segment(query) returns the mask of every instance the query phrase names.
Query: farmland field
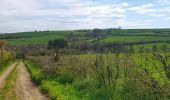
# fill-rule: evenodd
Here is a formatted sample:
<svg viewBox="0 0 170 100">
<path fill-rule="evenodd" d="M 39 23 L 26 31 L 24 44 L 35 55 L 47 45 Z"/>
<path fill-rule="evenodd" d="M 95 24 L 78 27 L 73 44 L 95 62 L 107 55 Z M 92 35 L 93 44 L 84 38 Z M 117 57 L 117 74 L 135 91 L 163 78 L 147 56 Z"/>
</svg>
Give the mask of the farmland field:
<svg viewBox="0 0 170 100">
<path fill-rule="evenodd" d="M 165 41 L 170 40 L 170 36 L 111 36 L 113 37 L 109 37 L 100 41 L 105 42 L 143 42 L 146 41 L 144 42 L 151 41 Z"/>
<path fill-rule="evenodd" d="M 68 39 L 68 40 L 73 38 L 76 42 L 76 38 L 77 39 L 84 41 L 85 40 L 81 40 L 84 39 L 87 41 L 92 41 L 96 38 L 92 37 L 91 39 L 88 35 L 87 37 L 86 34 L 91 33 L 92 30 L 88 30 L 84 31 L 59 31 L 35 32 L 30 32 L 16 33 L 4 35 L 4 36 L 0 38 L 6 38 L 9 43 L 15 45 L 40 44 L 47 44 L 49 40 L 53 40 L 59 38 L 64 38 Z M 133 29 L 135 30 L 130 29 L 132 30 L 123 30 L 117 31 L 119 30 L 114 30 L 109 33 L 107 33 L 107 30 L 103 30 L 103 31 L 99 39 L 101 39 L 97 42 L 104 42 L 108 43 L 117 42 L 141 42 L 158 41 L 170 41 L 170 34 L 168 33 L 168 29 L 152 30 L 139 30 Z M 158 35 L 157 32 L 160 32 Z M 116 33 L 119 32 L 121 33 Z"/>
<path fill-rule="evenodd" d="M 170 100 L 170 0 L 1 0 L 0 5 L 0 100 Z"/>
<path fill-rule="evenodd" d="M 111 99 L 120 100 L 168 100 L 170 95 L 169 93 L 170 87 L 170 60 L 169 56 L 170 52 L 170 29 L 98 29 L 91 30 L 58 31 L 24 32 L 20 33 L 2 34 L 0 38 L 7 41 L 0 41 L 7 44 L 1 47 L 4 49 L 5 55 L 0 54 L 1 59 L 8 59 L 1 63 L 5 64 L 0 71 L 1 79 L 4 84 L 4 74 L 11 68 L 9 75 L 6 75 L 6 80 L 8 83 L 1 86 L 0 91 L 0 98 L 8 98 L 12 97 L 16 100 L 20 97 L 24 98 L 24 91 L 27 91 L 31 99 L 38 98 L 45 99 L 60 100 L 113 100 Z M 31 90 L 33 90 L 37 96 L 31 94 Z M 16 62 L 11 66 L 8 65 L 12 62 Z M 13 95 L 7 96 L 9 93 L 13 93 Z M 16 82 L 16 90 L 14 83 L 11 82 Z M 35 83 L 37 87 L 33 87 Z M 22 87 L 21 91 L 18 87 Z M 8 52 L 12 51 L 12 53 Z M 29 80 L 22 80 L 27 79 Z"/>
</svg>

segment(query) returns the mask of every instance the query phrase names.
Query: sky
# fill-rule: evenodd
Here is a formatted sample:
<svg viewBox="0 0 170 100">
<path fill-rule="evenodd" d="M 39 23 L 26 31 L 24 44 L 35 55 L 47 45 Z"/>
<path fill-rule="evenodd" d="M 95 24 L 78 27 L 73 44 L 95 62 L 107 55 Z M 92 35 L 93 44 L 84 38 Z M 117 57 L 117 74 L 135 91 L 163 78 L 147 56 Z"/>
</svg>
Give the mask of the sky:
<svg viewBox="0 0 170 100">
<path fill-rule="evenodd" d="M 69 30 L 82 29 L 105 28 L 115 28 L 119 26 L 125 29 L 128 28 L 170 28 L 170 0 L 0 0 L 0 32 L 15 32 L 39 30 L 39 31 L 48 30 Z"/>
</svg>

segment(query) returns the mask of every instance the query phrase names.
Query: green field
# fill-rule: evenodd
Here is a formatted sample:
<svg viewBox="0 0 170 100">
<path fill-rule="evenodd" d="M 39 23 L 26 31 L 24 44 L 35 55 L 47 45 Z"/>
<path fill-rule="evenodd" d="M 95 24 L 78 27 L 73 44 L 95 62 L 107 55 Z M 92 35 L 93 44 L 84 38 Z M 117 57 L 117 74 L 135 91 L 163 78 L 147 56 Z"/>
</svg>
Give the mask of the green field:
<svg viewBox="0 0 170 100">
<path fill-rule="evenodd" d="M 47 44 L 49 40 L 52 40 L 60 38 L 64 38 L 64 36 L 60 35 L 49 35 L 47 36 L 33 37 L 29 38 L 25 38 L 13 39 L 9 39 L 8 42 L 13 45 L 20 45 L 35 44 Z"/>
<path fill-rule="evenodd" d="M 21 45 L 36 44 L 47 44 L 49 40 L 53 40 L 59 38 L 64 38 L 65 36 L 65 34 L 71 33 L 68 31 L 61 32 L 59 31 L 57 32 L 30 32 L 16 33 L 12 33 L 8 35 L 11 37 L 17 37 L 13 39 L 7 39 L 8 42 L 13 45 Z"/>
<path fill-rule="evenodd" d="M 90 41 L 90 42 L 96 39 L 96 37 L 90 36 L 86 36 L 86 34 L 93 34 L 92 31 L 93 30 L 76 30 L 74 31 L 53 31 L 35 32 L 26 32 L 16 33 L 6 34 L 3 36 L 1 36 L 1 38 L 4 37 L 10 44 L 15 45 L 19 45 L 38 44 L 47 44 L 49 40 L 52 40 L 60 38 L 64 38 L 69 41 L 72 40 L 79 41 L 77 42 L 84 41 L 82 42 Z M 169 35 L 170 30 L 168 29 L 132 29 L 114 30 L 114 29 L 108 32 L 108 31 L 109 30 L 105 29 L 101 31 L 100 36 L 101 34 L 99 41 L 96 42 L 100 42 L 110 43 L 115 42 L 139 42 L 146 41 L 144 42 L 151 41 L 165 41 L 170 40 L 170 33 Z M 71 34 L 72 34 L 74 35 L 70 35 Z M 68 37 L 69 34 L 70 36 Z"/>
<path fill-rule="evenodd" d="M 13 58 L 20 59 L 25 63 L 33 82 L 41 91 L 43 95 L 47 96 L 53 100 L 169 100 L 170 96 L 170 29 L 101 29 L 96 29 L 92 30 L 85 30 L 63 31 L 30 32 L 14 33 L 1 35 L 1 38 L 6 40 L 11 45 L 3 45 L 7 50 L 12 52 Z M 8 94 L 12 93 L 11 98 L 15 99 L 14 84 L 10 84 L 15 80 L 16 70 L 15 68 L 7 79 L 8 85 L 7 83 L 0 98 L 7 98 Z M 0 70 L 0 75 L 8 67 L 4 65 Z M 5 59 L 5 55 L 4 56 L 0 57 Z"/>
<path fill-rule="evenodd" d="M 142 42 L 153 41 L 157 40 L 158 41 L 165 41 L 170 40 L 170 36 L 111 36 L 113 37 L 108 37 L 100 41 L 103 42 L 107 42 L 105 43 L 110 42 L 108 43 L 117 42 Z"/>
</svg>

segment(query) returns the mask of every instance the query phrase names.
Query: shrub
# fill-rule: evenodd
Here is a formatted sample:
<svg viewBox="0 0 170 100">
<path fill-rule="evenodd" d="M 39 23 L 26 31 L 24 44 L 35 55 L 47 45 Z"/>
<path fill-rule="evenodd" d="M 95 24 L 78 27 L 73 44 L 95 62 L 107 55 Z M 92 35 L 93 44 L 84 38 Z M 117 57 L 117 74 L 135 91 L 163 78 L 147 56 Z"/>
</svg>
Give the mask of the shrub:
<svg viewBox="0 0 170 100">
<path fill-rule="evenodd" d="M 73 83 L 74 79 L 75 78 L 67 74 L 63 74 L 65 75 L 60 75 L 57 77 L 57 81 L 61 84 L 66 84 Z"/>
</svg>

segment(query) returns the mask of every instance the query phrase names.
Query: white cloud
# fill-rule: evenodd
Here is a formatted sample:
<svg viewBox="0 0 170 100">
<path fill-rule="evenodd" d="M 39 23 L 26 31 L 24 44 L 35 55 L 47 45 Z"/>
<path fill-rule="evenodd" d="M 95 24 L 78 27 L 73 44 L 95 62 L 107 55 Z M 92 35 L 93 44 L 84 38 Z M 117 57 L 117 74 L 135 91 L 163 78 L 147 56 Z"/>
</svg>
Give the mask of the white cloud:
<svg viewBox="0 0 170 100">
<path fill-rule="evenodd" d="M 50 15 L 55 16 L 53 15 L 62 16 L 68 17 L 67 16 L 89 15 L 93 13 L 95 13 L 101 15 L 108 15 L 113 13 L 120 14 L 124 13 L 125 11 L 123 7 L 129 6 L 128 5 L 127 3 L 123 3 L 119 5 L 99 5 L 99 6 L 86 1 L 87 2 L 83 2 L 83 0 L 48 0 L 48 3 L 51 4 L 58 5 L 62 4 L 63 6 L 64 7 L 52 8 L 45 8 L 43 7 L 47 5 L 46 4 L 40 3 L 39 4 L 38 0 L 30 0 L 25 2 L 25 0 L 2 0 L 0 4 L 0 15 L 5 17 L 5 16 L 9 17 L 7 16 L 46 16 Z"/>
<path fill-rule="evenodd" d="M 163 17 L 167 15 L 164 14 L 160 14 L 152 13 L 154 14 L 149 14 L 149 16 L 156 17 Z"/>
<path fill-rule="evenodd" d="M 145 4 L 145 5 L 133 7 L 129 8 L 129 10 L 138 14 L 149 16 L 154 17 L 154 18 L 157 17 L 165 17 L 170 15 L 170 7 L 165 7 L 167 6 L 161 7 L 158 8 L 156 5 L 150 4 Z"/>
<path fill-rule="evenodd" d="M 166 17 L 166 19 L 170 20 L 170 17 Z"/>
<path fill-rule="evenodd" d="M 95 28 L 97 27 L 102 28 L 120 26 L 129 27 L 133 27 L 148 26 L 145 24 L 150 24 L 149 21 L 140 21 L 145 19 L 141 18 L 135 19 L 136 18 L 134 17 L 142 14 L 143 15 L 147 15 L 153 17 L 153 18 L 158 17 L 162 18 L 164 17 L 168 17 L 169 14 L 170 16 L 170 7 L 167 7 L 157 8 L 155 4 L 154 3 L 150 3 L 144 4 L 140 6 L 136 6 L 132 7 L 130 3 L 123 2 L 115 3 L 95 3 L 101 1 L 85 0 L 1 0 L 0 5 L 0 31 L 6 32 L 17 31 L 24 31 L 37 29 L 40 30 L 44 30 L 51 29 L 55 30 L 59 29 L 66 29 L 87 28 Z M 133 13 L 135 13 L 135 16 L 128 17 Z"/>
<path fill-rule="evenodd" d="M 170 0 L 157 0 L 158 2 L 165 5 L 169 5 L 170 4 Z"/>
<path fill-rule="evenodd" d="M 128 3 L 112 4 L 105 4 L 97 5 L 92 2 L 93 1 L 75 0 L 49 0 L 42 2 L 40 1 L 42 0 L 1 0 L 0 7 L 0 23 L 1 21 L 0 26 L 9 26 L 9 28 L 20 31 L 26 30 L 26 26 L 29 30 L 32 29 L 36 29 L 34 28 L 42 29 L 41 26 L 47 24 L 47 26 L 51 29 L 53 29 L 51 25 L 56 24 L 53 26 L 59 25 L 67 28 L 66 24 L 70 25 L 71 23 L 76 24 L 74 22 L 81 24 L 86 24 L 86 25 L 85 29 L 88 25 L 85 23 L 93 23 L 92 25 L 96 26 L 100 24 L 104 24 L 108 21 L 104 22 L 103 20 L 107 20 L 107 19 L 111 20 L 122 19 L 126 18 L 126 17 L 125 13 L 126 9 L 129 5 Z M 0 28 L 0 30 L 4 31 L 5 27 L 4 29 Z M 95 25 L 94 22 L 92 21 L 97 21 Z M 91 19 L 89 20 L 85 20 L 84 22 L 84 19 Z M 14 26 L 14 28 L 11 27 Z"/>
<path fill-rule="evenodd" d="M 160 11 L 158 12 L 166 14 L 170 14 L 170 7 L 166 7 L 158 10 Z"/>
<path fill-rule="evenodd" d="M 133 11 L 139 14 L 144 14 L 153 13 L 157 11 L 156 9 L 152 8 L 153 6 L 153 4 L 145 4 L 145 5 L 134 7 L 129 8 L 130 11 Z"/>
</svg>

